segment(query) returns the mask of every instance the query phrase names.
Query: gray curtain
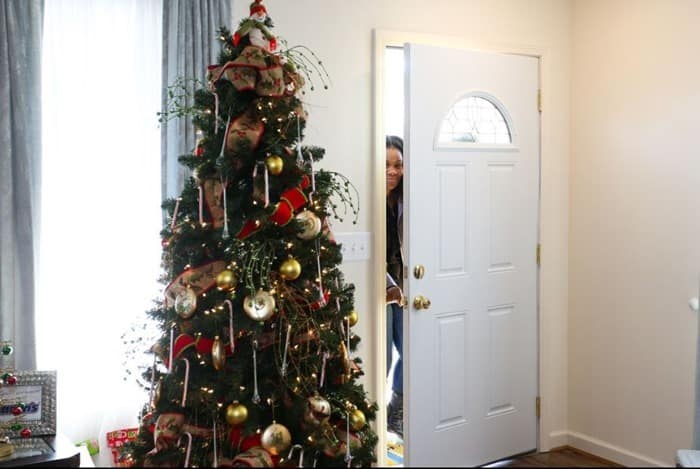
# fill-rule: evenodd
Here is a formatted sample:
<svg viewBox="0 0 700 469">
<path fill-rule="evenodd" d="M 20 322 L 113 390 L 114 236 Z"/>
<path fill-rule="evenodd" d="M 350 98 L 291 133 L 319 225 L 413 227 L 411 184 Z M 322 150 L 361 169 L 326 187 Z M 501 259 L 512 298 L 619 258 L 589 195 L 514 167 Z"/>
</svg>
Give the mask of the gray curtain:
<svg viewBox="0 0 700 469">
<path fill-rule="evenodd" d="M 219 42 L 217 38 L 217 30 L 223 25 L 232 30 L 236 28 L 231 24 L 232 0 L 164 0 L 163 5 L 163 107 L 167 102 L 167 88 L 175 83 L 178 78 L 196 78 L 204 82 L 208 66 L 215 63 L 219 52 Z M 185 179 L 189 176 L 189 171 L 177 162 L 178 156 L 191 152 L 196 144 L 195 130 L 192 125 L 190 119 L 178 118 L 163 123 L 161 128 L 162 168 L 162 199 L 178 196 L 183 188 Z M 189 80 L 192 92 L 196 87 Z M 193 104 L 190 98 L 188 105 Z"/>
<path fill-rule="evenodd" d="M 15 350 L 12 356 L 16 369 L 36 370 L 35 331 L 35 275 L 38 263 L 41 166 L 41 46 L 43 27 L 44 0 L 0 0 L 0 340 L 13 342 Z"/>
</svg>

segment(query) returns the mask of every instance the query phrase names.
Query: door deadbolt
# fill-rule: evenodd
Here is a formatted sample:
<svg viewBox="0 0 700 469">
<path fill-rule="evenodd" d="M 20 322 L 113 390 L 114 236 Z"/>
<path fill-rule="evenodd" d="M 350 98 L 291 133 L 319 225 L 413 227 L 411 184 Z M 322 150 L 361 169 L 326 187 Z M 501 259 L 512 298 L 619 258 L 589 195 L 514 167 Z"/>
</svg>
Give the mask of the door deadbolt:
<svg viewBox="0 0 700 469">
<path fill-rule="evenodd" d="M 416 279 L 422 279 L 425 273 L 425 268 L 422 264 L 417 264 L 414 268 L 413 272 Z"/>
<path fill-rule="evenodd" d="M 414 299 L 413 301 L 413 305 L 415 309 L 419 310 L 423 309 L 427 309 L 430 307 L 431 303 L 429 299 L 421 295 L 417 295 Z"/>
</svg>

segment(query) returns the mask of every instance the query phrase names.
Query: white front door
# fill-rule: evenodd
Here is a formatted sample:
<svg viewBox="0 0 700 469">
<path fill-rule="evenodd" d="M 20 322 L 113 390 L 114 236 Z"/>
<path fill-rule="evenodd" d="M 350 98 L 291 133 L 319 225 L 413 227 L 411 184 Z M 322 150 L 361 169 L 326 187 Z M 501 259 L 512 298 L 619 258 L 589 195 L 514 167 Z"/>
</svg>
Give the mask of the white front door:
<svg viewBox="0 0 700 469">
<path fill-rule="evenodd" d="M 537 273 L 539 153 L 538 59 L 533 57 L 480 52 L 407 44 L 405 48 L 406 78 L 405 176 L 404 230 L 407 248 L 407 294 L 409 298 L 404 331 L 405 403 L 406 466 L 473 466 L 536 449 L 537 425 L 535 405 L 537 394 Z M 440 143 L 440 131 L 452 131 L 457 142 Z M 466 99 L 468 106 L 457 105 L 445 128 L 441 125 L 455 104 Z M 413 270 L 418 264 L 425 267 L 424 277 L 416 278 Z M 421 307 L 413 303 L 420 295 L 430 301 Z"/>
</svg>

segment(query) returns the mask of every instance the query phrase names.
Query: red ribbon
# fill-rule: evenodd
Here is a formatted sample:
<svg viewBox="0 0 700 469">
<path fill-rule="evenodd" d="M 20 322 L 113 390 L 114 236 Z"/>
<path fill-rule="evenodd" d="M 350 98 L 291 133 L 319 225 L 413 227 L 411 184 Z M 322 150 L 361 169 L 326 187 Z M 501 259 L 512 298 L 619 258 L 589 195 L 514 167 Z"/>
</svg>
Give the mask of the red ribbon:
<svg viewBox="0 0 700 469">
<path fill-rule="evenodd" d="M 214 340 L 210 338 L 199 335 L 196 340 L 195 344 L 197 352 L 201 354 L 211 354 Z M 226 357 L 232 355 L 231 349 L 229 345 L 225 345 Z"/>
<path fill-rule="evenodd" d="M 284 226 L 292 219 L 294 212 L 298 210 L 306 204 L 308 200 L 303 191 L 311 184 L 308 176 L 304 175 L 298 187 L 291 188 L 282 193 L 280 200 L 276 205 L 274 211 L 269 217 L 272 222 L 279 226 Z M 246 238 L 259 229 L 262 224 L 260 221 L 252 220 L 248 220 L 237 234 L 236 237 L 241 240 Z"/>
<path fill-rule="evenodd" d="M 273 212 L 270 216 L 270 220 L 274 223 L 279 226 L 284 226 L 291 220 L 292 216 L 293 209 L 287 201 L 281 199 L 280 202 L 277 203 Z"/>
<path fill-rule="evenodd" d="M 182 353 L 189 348 L 195 345 L 195 340 L 191 335 L 185 334 L 180 334 L 175 340 L 173 346 L 173 360 L 177 360 Z M 169 361 L 168 357 L 164 360 L 166 367 L 170 368 Z"/>
</svg>

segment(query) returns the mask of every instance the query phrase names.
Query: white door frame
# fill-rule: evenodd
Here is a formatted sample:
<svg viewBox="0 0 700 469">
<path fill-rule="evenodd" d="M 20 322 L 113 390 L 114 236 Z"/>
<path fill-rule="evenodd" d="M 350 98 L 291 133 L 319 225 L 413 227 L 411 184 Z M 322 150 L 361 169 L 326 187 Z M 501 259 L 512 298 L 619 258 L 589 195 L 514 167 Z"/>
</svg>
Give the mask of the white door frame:
<svg viewBox="0 0 700 469">
<path fill-rule="evenodd" d="M 384 127 L 384 52 L 387 47 L 400 47 L 409 42 L 444 47 L 533 56 L 539 59 L 540 87 L 543 96 L 542 107 L 547 108 L 545 99 L 548 95 L 544 91 L 550 81 L 548 65 L 548 50 L 542 47 L 486 44 L 479 43 L 460 37 L 376 29 L 373 31 L 374 95 L 374 115 L 373 144 L 374 180 L 374 251 L 373 274 L 376 287 L 374 323 L 374 372 L 375 394 L 379 408 L 375 424 L 378 437 L 377 458 L 377 466 L 387 467 L 385 431 L 380 430 L 386 428 L 386 329 L 386 304 L 384 286 L 386 279 L 386 262 L 383 254 L 386 250 L 386 213 L 383 209 L 386 203 L 385 159 L 386 157 Z M 540 300 L 546 288 L 539 269 L 538 274 L 537 310 L 538 324 L 538 394 L 542 396 L 549 373 L 541 351 L 550 349 L 549 344 L 551 339 L 543 332 L 547 330 L 546 315 L 542 314 Z M 539 451 L 548 450 L 551 446 L 551 427 L 543 418 L 543 412 L 538 422 L 538 432 L 537 445 Z M 548 135 L 549 124 L 543 111 L 540 116 L 540 145 L 539 184 L 542 185 L 542 164 L 545 155 L 550 153 L 549 148 L 545 148 L 545 140 L 541 135 Z M 542 192 L 540 188 L 538 231 L 541 240 L 542 224 Z"/>
</svg>

